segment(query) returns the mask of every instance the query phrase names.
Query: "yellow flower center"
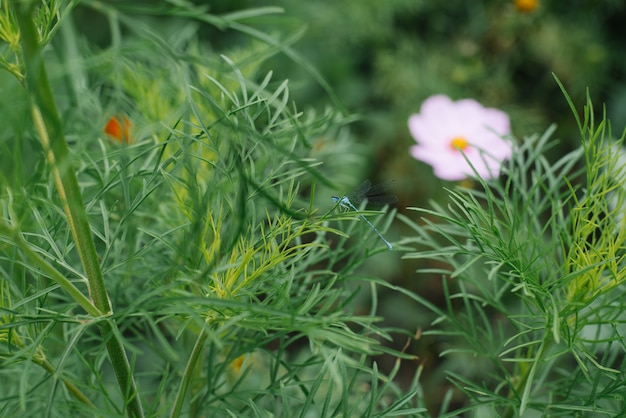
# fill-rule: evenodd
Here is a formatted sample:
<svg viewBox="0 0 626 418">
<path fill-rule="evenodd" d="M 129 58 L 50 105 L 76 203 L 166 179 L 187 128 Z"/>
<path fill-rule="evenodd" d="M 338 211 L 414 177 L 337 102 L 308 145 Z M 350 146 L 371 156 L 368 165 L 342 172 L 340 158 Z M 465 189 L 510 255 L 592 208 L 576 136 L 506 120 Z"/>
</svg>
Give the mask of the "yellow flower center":
<svg viewBox="0 0 626 418">
<path fill-rule="evenodd" d="M 464 137 L 458 136 L 453 138 L 450 142 L 450 146 L 453 150 L 462 151 L 469 147 L 469 143 L 468 142 Z"/>
</svg>

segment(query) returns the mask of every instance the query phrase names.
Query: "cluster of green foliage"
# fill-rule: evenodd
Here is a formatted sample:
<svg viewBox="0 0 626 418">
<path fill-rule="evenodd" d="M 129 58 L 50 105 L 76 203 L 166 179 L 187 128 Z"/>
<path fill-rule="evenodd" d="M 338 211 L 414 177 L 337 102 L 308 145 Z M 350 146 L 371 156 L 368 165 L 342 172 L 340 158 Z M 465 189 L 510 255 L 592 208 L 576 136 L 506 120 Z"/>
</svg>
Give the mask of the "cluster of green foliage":
<svg viewBox="0 0 626 418">
<path fill-rule="evenodd" d="M 575 114 L 582 83 L 596 84 L 621 58 L 601 53 L 608 45 L 589 41 L 585 53 L 575 53 L 576 41 L 549 55 L 549 42 L 572 30 L 572 39 L 598 39 L 591 33 L 618 4 L 610 5 L 587 26 L 577 24 L 583 12 L 567 10 L 572 22 L 556 16 L 558 5 L 543 6 L 534 14 L 522 15 L 498 2 L 394 2 L 284 3 L 288 14 L 274 6 L 246 9 L 241 2 L 214 2 L 213 9 L 187 2 L 15 1 L 0 1 L 0 104 L 5 128 L 0 134 L 0 416 L 251 416 L 379 417 L 616 416 L 624 413 L 626 306 L 621 296 L 626 276 L 626 174 L 621 139 L 615 140 L 605 114 L 597 120 L 590 99 L 577 123 L 583 145 L 555 153 L 554 125 L 542 135 L 521 136 L 499 179 L 445 189 L 447 202 L 397 215 L 407 232 L 390 254 L 354 213 L 340 213 L 325 192 L 355 181 L 368 165 L 364 154 L 386 147 L 384 132 L 399 130 L 418 102 L 434 92 L 512 102 L 531 109 L 515 81 L 528 75 L 515 49 L 529 50 L 571 86 L 574 99 L 558 97 Z M 442 304 L 402 283 L 376 276 L 371 259 L 390 260 L 396 251 L 406 253 L 395 269 L 419 262 L 418 276 L 441 289 Z M 345 126 L 355 121 L 338 97 L 371 113 L 368 147 L 358 144 Z M 414 359 L 408 343 L 436 342 L 438 358 Z M 333 42 L 321 48 L 317 26 L 333 28 Z M 296 14 L 310 17 L 312 37 L 306 37 Z M 438 365 L 449 386 L 421 369 Z M 383 99 L 391 105 L 377 115 L 366 105 Z M 293 85 L 285 79 L 302 73 L 313 82 Z M 329 57 L 314 65 L 305 57 L 310 51 Z M 392 175 L 408 171 L 394 154 Z M 422 185 L 404 181 L 415 201 Z M 570 64 L 577 60 L 582 77 L 573 77 Z M 396 140 L 390 148 L 401 149 L 406 161 L 406 145 Z M 533 119 L 522 108 L 514 121 Z M 596 60 L 612 61 L 591 71 Z M 545 88 L 529 101 L 544 100 Z"/>
<path fill-rule="evenodd" d="M 618 416 L 624 413 L 624 387 L 626 383 L 623 331 L 626 324 L 626 306 L 622 296 L 626 278 L 626 219 L 623 215 L 626 199 L 626 169 L 622 148 L 624 136 L 615 141 L 606 118 L 596 124 L 592 106 L 588 100 L 583 120 L 578 123 L 583 145 L 552 164 L 545 158 L 547 150 L 556 144 L 553 127 L 543 135 L 525 138 L 503 170 L 504 181 L 486 182 L 481 180 L 479 189 L 460 188 L 449 191 L 450 202 L 447 208 L 435 204 L 434 210 L 417 209 L 425 215 L 423 228 L 407 220 L 417 233 L 415 240 L 424 250 L 406 257 L 440 261 L 443 268 L 423 270 L 425 274 L 441 274 L 446 303 L 442 308 L 421 297 L 415 298 L 437 315 L 426 334 L 440 338 L 449 346 L 440 355 L 450 358 L 446 366 L 447 376 L 472 402 L 445 416 L 455 416 L 463 411 L 472 411 L 474 416 Z"/>
<path fill-rule="evenodd" d="M 0 303 L 1 415 L 28 416 L 311 416 L 382 416 L 398 409 L 408 414 L 418 411 L 416 389 L 404 396 L 393 381 L 401 360 L 388 376 L 379 372 L 371 357 L 384 352 L 409 359 L 408 355 L 386 349 L 381 342 L 392 337 L 377 325 L 376 309 L 357 314 L 353 301 L 364 281 L 352 273 L 371 253 L 375 240 L 347 242 L 349 235 L 362 233 L 352 214 L 339 214 L 329 202 L 322 213 L 315 198 L 317 186 L 336 187 L 319 167 L 321 155 L 345 152 L 350 146 L 343 127 L 349 120 L 333 108 L 320 114 L 299 111 L 290 98 L 288 83 L 260 70 L 264 60 L 281 52 L 309 66 L 277 36 L 254 28 L 253 21 L 281 10 L 275 8 L 251 9 L 219 16 L 190 5 L 163 2 L 160 7 L 94 2 L 2 2 L 4 89 L 16 92 L 1 105 L 14 108 L 1 142 Z M 207 48 L 197 35 L 202 24 L 239 33 L 249 40 L 220 53 Z M 76 16 L 94 15 L 109 25 L 110 43 L 104 46 L 91 43 L 77 31 Z M 114 119 L 120 134 L 105 135 L 103 128 Z M 318 142 L 326 135 L 334 137 L 333 143 Z M 338 166 L 350 161 L 351 156 L 337 161 Z"/>
</svg>

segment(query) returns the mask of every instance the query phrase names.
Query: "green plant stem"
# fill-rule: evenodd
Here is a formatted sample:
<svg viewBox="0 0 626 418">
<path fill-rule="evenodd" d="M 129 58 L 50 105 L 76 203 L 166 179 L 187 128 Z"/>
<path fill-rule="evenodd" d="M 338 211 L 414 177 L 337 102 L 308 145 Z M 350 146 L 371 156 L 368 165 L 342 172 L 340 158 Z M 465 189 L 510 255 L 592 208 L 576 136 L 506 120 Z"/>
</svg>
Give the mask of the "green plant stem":
<svg viewBox="0 0 626 418">
<path fill-rule="evenodd" d="M 520 416 L 523 415 L 528 404 L 531 388 L 529 385 L 532 381 L 536 372 L 536 368 L 542 360 L 544 355 L 547 351 L 554 341 L 550 336 L 546 336 L 542 342 L 538 352 L 533 359 L 532 364 L 524 363 L 526 368 L 520 377 L 515 389 L 509 393 L 509 398 L 515 396 L 517 394 L 522 393 L 522 398 L 520 404 L 519 412 Z M 502 416 L 504 418 L 513 418 L 515 411 L 513 405 L 510 405 L 506 410 Z"/>
<path fill-rule="evenodd" d="M 74 396 L 80 401 L 91 408 L 95 409 L 96 407 L 74 384 L 69 381 L 64 377 L 60 377 L 61 380 L 69 392 Z M 38 364 L 44 369 L 52 375 L 55 375 L 56 370 L 52 364 L 45 359 L 39 360 L 35 358 L 34 361 Z"/>
<path fill-rule="evenodd" d="M 188 387 L 191 380 L 192 379 L 197 362 L 203 350 L 204 344 L 208 336 L 204 328 L 203 327 L 197 338 L 188 361 L 178 390 L 173 408 L 170 417 L 173 418 L 179 418 Z"/>
<path fill-rule="evenodd" d="M 30 94 L 32 115 L 51 169 L 60 199 L 70 227 L 73 238 L 89 283 L 89 295 L 97 309 L 104 315 L 110 315 L 112 310 L 99 263 L 92 234 L 75 173 L 71 164 L 67 145 L 44 64 L 42 50 L 33 18 L 34 3 L 14 0 L 12 4 L 20 29 L 23 57 L 26 74 L 26 86 Z M 111 319 L 98 322 L 101 333 L 107 341 L 107 350 L 127 407 L 127 412 L 130 416 L 143 417 L 143 411 L 129 363 L 115 323 Z"/>
<path fill-rule="evenodd" d="M 49 277 L 51 278 L 65 291 L 89 314 L 95 317 L 99 317 L 103 315 L 84 294 L 67 278 L 30 247 L 30 246 L 16 229 L 9 226 L 4 223 L 0 223 L 0 231 L 4 235 L 10 238 L 13 244 L 20 249 L 27 263 L 38 268 Z"/>
<path fill-rule="evenodd" d="M 90 295 L 96 307 L 103 313 L 111 312 L 111 308 L 98 260 L 89 223 L 75 173 L 74 173 L 62 127 L 45 68 L 36 30 L 30 10 L 17 1 L 15 9 L 22 39 L 24 64 L 26 68 L 26 86 L 30 94 L 32 115 L 53 176 L 64 211 L 66 215 L 77 250 L 89 281 Z"/>
</svg>

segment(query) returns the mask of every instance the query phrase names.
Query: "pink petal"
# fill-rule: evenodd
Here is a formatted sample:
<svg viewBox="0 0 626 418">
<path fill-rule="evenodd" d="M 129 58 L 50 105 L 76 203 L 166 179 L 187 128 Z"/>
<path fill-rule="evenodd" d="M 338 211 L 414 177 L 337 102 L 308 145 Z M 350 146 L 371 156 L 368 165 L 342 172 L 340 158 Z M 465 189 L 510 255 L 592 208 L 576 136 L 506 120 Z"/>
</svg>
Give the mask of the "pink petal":
<svg viewBox="0 0 626 418">
<path fill-rule="evenodd" d="M 448 180 L 458 180 L 473 174 L 467 158 L 481 177 L 487 179 L 498 175 L 500 166 L 505 159 L 510 158 L 512 151 L 512 143 L 502 137 L 510 133 L 510 119 L 506 113 L 494 108 L 486 108 L 473 99 L 465 99 L 454 102 L 445 95 L 436 95 L 424 100 L 419 113 L 410 116 L 408 122 L 409 131 L 418 144 L 409 150 L 413 157 L 431 165 L 436 176 Z M 470 145 L 463 153 L 450 147 L 450 141 L 456 137 L 464 137 Z"/>
<path fill-rule="evenodd" d="M 468 177 L 472 172 L 470 167 L 466 163 L 465 168 L 457 167 L 450 165 L 440 165 L 433 168 L 435 175 L 439 178 L 450 181 L 456 181 L 464 179 Z"/>
</svg>

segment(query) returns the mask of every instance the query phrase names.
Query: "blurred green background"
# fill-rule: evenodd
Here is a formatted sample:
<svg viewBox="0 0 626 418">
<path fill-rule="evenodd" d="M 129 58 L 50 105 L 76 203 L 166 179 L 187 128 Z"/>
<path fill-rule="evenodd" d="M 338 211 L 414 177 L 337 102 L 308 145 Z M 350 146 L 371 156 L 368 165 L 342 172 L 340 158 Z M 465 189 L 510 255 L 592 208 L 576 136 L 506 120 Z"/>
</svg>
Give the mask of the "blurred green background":
<svg viewBox="0 0 626 418">
<path fill-rule="evenodd" d="M 429 166 L 413 159 L 407 151 L 414 142 L 407 129 L 408 115 L 419 112 L 421 101 L 434 94 L 446 94 L 453 99 L 472 98 L 489 107 L 499 108 L 510 115 L 514 135 L 521 142 L 528 135 L 543 132 L 555 122 L 561 147 L 552 149 L 553 159 L 579 145 L 579 135 L 571 112 L 552 74 L 559 78 L 581 112 L 587 89 L 594 104 L 606 103 L 614 134 L 619 136 L 624 128 L 626 109 L 626 85 L 624 78 L 626 63 L 626 3 L 621 0 L 589 0 L 521 2 L 528 5 L 524 11 L 512 0 L 452 0 L 444 2 L 421 0 L 321 0 L 301 2 L 284 0 L 222 0 L 193 2 L 209 7 L 210 12 L 218 15 L 253 7 L 280 6 L 285 13 L 253 19 L 253 26 L 278 36 L 295 51 L 307 59 L 332 88 L 337 97 L 328 94 L 311 71 L 285 54 L 274 55 L 263 64 L 263 71 L 274 71 L 274 80 L 289 79 L 291 99 L 303 110 L 322 112 L 329 107 L 339 107 L 345 113 L 359 116 L 346 133 L 349 147 L 333 147 L 334 137 L 313 139 L 315 156 L 324 162 L 324 171 L 346 190 L 318 190 L 319 203 L 332 192 L 346 191 L 366 179 L 377 181 L 396 179 L 399 212 L 417 221 L 418 215 L 403 209 L 409 206 L 428 207 L 428 200 L 445 201 L 444 186 L 451 185 L 435 178 Z M 434 303 L 442 304 L 441 278 L 416 273 L 416 269 L 426 267 L 411 260 L 404 260 L 400 249 L 391 253 L 378 254 L 365 265 L 367 272 L 419 293 Z M 480 363 L 450 364 L 456 360 L 440 359 L 441 342 L 430 336 L 414 342 L 408 350 L 420 356 L 418 362 L 405 364 L 407 380 L 411 378 L 419 362 L 426 367 L 422 381 L 427 399 L 433 399 L 433 407 L 448 387 L 442 371 L 463 367 L 465 373 L 480 373 Z M 380 313 L 390 325 L 407 329 L 428 328 L 433 315 L 395 294 L 381 295 Z M 238 32 L 202 25 L 199 30 L 202 40 L 215 50 L 225 54 L 249 44 L 250 40 Z M 91 9 L 77 10 L 76 26 L 93 42 L 106 49 L 111 38 L 106 22 Z M 390 228 L 387 237 L 396 242 L 412 232 L 397 220 Z M 389 368 L 395 359 L 382 359 L 383 366 Z M 393 342 L 399 350 L 406 341 Z"/>
<path fill-rule="evenodd" d="M 550 158 L 555 159 L 580 144 L 579 134 L 571 111 L 552 74 L 559 77 L 581 113 L 587 89 L 600 114 L 605 102 L 615 136 L 622 134 L 626 112 L 626 25 L 626 3 L 618 0 L 539 1 L 533 10 L 520 10 L 513 0 L 453 0 L 444 2 L 421 0 L 359 0 L 298 2 L 280 0 L 258 2 L 246 1 L 213 3 L 214 11 L 219 12 L 247 6 L 279 5 L 285 9 L 284 19 L 267 19 L 268 27 L 289 34 L 307 28 L 293 47 L 308 58 L 327 80 L 347 110 L 359 114 L 359 120 L 351 126 L 351 138 L 363 152 L 361 159 L 345 169 L 354 175 L 351 184 L 358 184 L 363 177 L 378 180 L 397 179 L 398 211 L 414 219 L 418 216 L 402 209 L 408 206 L 428 207 L 429 199 L 445 200 L 444 186 L 450 185 L 435 178 L 430 167 L 411 158 L 407 150 L 414 142 L 407 129 L 408 115 L 419 112 L 421 101 L 434 94 L 446 94 L 453 99 L 474 98 L 486 106 L 505 110 L 511 118 L 513 134 L 520 142 L 528 135 L 544 132 L 551 124 L 556 124 L 560 147 L 553 149 Z M 415 291 L 435 303 L 442 304 L 441 277 L 415 273 L 416 269 L 427 267 L 411 260 L 402 260 L 401 252 L 373 257 L 367 265 L 368 272 Z M 422 381 L 427 399 L 440 399 L 448 388 L 442 371 L 462 369 L 464 374 L 484 374 L 479 363 L 458 358 L 439 359 L 445 343 L 433 337 L 424 337 L 410 347 L 426 368 Z M 287 57 L 280 55 L 266 63 L 279 77 L 289 78 L 292 96 L 298 104 L 322 109 L 329 104 L 329 98 L 309 74 Z M 381 313 L 390 324 L 410 329 L 428 328 L 433 315 L 395 294 L 381 300 Z M 412 233 L 397 221 L 387 234 L 393 241 Z M 206 35 L 220 44 L 234 42 L 224 33 L 213 32 Z M 405 363 L 406 377 L 412 376 L 414 364 Z M 401 348 L 405 341 L 396 341 L 396 348 Z M 434 401 L 430 412 L 437 411 Z"/>
</svg>

